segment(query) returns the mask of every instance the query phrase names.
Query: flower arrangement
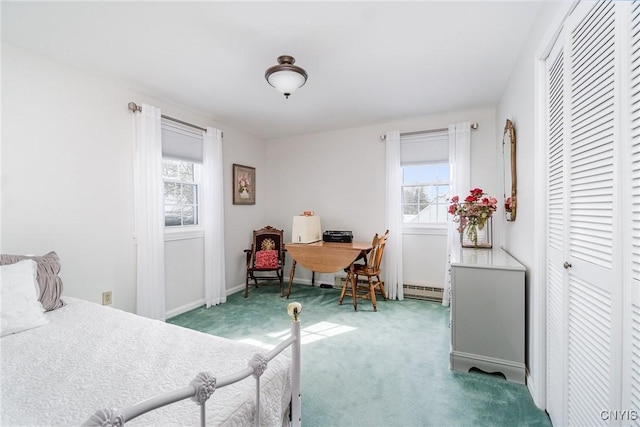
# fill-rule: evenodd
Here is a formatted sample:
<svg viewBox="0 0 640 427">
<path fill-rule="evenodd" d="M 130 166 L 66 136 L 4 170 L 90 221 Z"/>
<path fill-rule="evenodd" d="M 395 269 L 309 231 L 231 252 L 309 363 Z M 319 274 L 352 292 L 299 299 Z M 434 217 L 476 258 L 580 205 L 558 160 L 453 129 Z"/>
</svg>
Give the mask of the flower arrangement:
<svg viewBox="0 0 640 427">
<path fill-rule="evenodd" d="M 469 239 L 474 242 L 474 247 L 478 247 L 478 230 L 482 230 L 485 226 L 488 220 L 497 209 L 497 199 L 486 195 L 482 189 L 478 188 L 473 188 L 462 203 L 457 195 L 452 197 L 448 212 L 454 216 L 454 221 L 459 223 L 458 231 L 461 233 L 466 233 Z"/>
<path fill-rule="evenodd" d="M 249 190 L 250 182 L 249 177 L 247 173 L 242 173 L 238 175 L 238 192 L 240 193 L 240 197 L 244 198 L 248 198 L 249 196 Z"/>
</svg>

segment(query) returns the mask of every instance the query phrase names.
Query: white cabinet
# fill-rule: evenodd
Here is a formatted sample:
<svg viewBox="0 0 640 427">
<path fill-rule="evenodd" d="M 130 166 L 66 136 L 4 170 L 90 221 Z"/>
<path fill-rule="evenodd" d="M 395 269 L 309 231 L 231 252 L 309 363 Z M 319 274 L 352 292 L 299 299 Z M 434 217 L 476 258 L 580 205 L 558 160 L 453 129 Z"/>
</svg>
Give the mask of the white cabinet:
<svg viewBox="0 0 640 427">
<path fill-rule="evenodd" d="M 474 367 L 489 373 L 501 373 L 510 381 L 525 384 L 525 268 L 502 249 L 463 249 L 456 249 L 451 255 L 451 334 L 450 369 L 467 372 Z"/>
</svg>

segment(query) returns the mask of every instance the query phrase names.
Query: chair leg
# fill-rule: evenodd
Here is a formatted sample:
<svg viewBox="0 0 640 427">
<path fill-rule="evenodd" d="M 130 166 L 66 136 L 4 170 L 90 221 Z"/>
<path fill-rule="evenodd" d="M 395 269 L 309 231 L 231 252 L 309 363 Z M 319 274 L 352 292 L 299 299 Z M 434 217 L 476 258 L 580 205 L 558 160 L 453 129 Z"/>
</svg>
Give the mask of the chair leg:
<svg viewBox="0 0 640 427">
<path fill-rule="evenodd" d="M 355 273 L 351 275 L 351 288 L 352 298 L 354 309 L 357 313 L 357 307 L 358 301 L 357 303 L 358 293 L 358 284 L 359 276 Z"/>
<path fill-rule="evenodd" d="M 291 291 L 293 280 L 295 276 L 295 272 L 296 264 L 297 264 L 295 260 L 293 260 L 292 265 L 290 271 L 289 278 L 288 291 L 287 295 L 287 299 L 289 299 Z"/>
<path fill-rule="evenodd" d="M 278 271 L 277 274 L 279 278 L 280 284 L 280 297 L 283 297 L 284 295 L 284 288 L 283 275 L 283 271 Z"/>
<path fill-rule="evenodd" d="M 375 288 L 373 283 L 372 276 L 369 276 L 368 279 L 369 283 L 369 287 L 370 297 L 372 301 L 374 312 L 377 312 L 377 302 L 375 294 Z"/>
<path fill-rule="evenodd" d="M 384 286 L 384 282 L 380 280 L 379 276 L 376 276 L 378 280 L 379 286 L 380 289 L 384 300 L 385 300 L 386 302 L 387 298 L 386 292 Z"/>
<path fill-rule="evenodd" d="M 244 298 L 246 298 L 248 297 L 249 281 L 249 273 L 247 273 L 246 278 L 246 284 L 244 294 Z"/>
<path fill-rule="evenodd" d="M 351 282 L 351 276 L 350 272 L 348 272 L 343 285 L 342 287 L 341 294 L 339 301 L 339 305 L 341 305 L 343 304 L 343 300 L 345 296 L 347 289 Z"/>
</svg>

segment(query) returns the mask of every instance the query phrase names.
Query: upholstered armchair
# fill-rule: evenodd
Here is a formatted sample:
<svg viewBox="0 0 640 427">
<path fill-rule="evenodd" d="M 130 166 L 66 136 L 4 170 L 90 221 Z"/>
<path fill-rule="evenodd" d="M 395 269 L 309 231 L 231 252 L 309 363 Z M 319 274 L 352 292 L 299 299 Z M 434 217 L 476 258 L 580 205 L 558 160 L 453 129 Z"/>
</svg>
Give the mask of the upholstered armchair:
<svg viewBox="0 0 640 427">
<path fill-rule="evenodd" d="M 268 281 L 272 282 L 277 280 L 280 286 L 280 295 L 283 296 L 283 275 L 285 260 L 285 253 L 283 237 L 283 231 L 270 226 L 265 226 L 264 228 L 253 231 L 253 238 L 250 250 L 245 248 L 246 260 L 246 285 L 244 295 L 245 299 L 248 295 L 250 280 L 253 280 L 257 289 L 259 281 Z"/>
</svg>

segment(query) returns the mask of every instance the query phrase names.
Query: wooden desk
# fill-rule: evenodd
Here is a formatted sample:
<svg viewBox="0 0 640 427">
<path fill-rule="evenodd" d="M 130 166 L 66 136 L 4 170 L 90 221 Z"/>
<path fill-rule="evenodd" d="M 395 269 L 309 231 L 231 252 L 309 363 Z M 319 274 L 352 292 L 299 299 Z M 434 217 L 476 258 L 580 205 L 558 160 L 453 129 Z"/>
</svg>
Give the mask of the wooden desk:
<svg viewBox="0 0 640 427">
<path fill-rule="evenodd" d="M 365 253 L 372 249 L 371 243 L 363 242 L 341 243 L 336 243 L 321 241 L 307 244 L 295 243 L 286 243 L 285 247 L 288 253 L 292 256 L 293 260 L 289 278 L 288 299 L 290 294 L 296 265 L 298 262 L 304 267 L 313 272 L 328 273 L 332 273 L 343 269 L 350 266 L 353 269 L 352 263 L 357 259 L 360 254 Z M 355 296 L 355 288 L 356 284 L 355 275 L 351 273 L 352 281 L 352 287 Z M 357 311 L 357 298 L 353 298 L 354 309 Z"/>
</svg>

